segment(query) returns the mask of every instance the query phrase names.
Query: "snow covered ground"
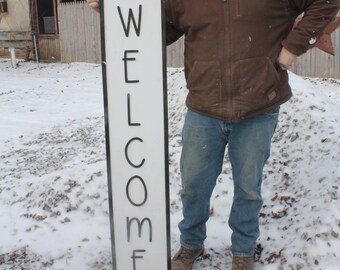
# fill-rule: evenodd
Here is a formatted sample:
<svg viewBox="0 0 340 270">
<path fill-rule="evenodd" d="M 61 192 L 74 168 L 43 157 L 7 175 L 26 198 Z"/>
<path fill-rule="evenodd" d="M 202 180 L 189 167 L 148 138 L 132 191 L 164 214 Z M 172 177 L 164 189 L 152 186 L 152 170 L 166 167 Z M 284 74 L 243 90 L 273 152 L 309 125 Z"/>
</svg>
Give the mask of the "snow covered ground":
<svg viewBox="0 0 340 270">
<path fill-rule="evenodd" d="M 62 270 L 111 270 L 111 260 L 103 119 L 101 66 L 81 63 L 63 64 L 40 64 L 40 69 L 33 63 L 20 62 L 18 69 L 11 68 L 10 61 L 0 59 L 0 270 L 36 270 L 41 269 Z M 340 264 L 340 163 L 340 81 L 329 79 L 308 79 L 289 74 L 295 97 L 281 107 L 280 122 L 273 140 L 271 157 L 265 170 L 263 188 L 264 205 L 261 214 L 261 236 L 258 242 L 256 269 L 274 270 L 283 269 L 340 270 Z M 220 176 L 211 201 L 214 211 L 208 223 L 208 238 L 206 242 L 206 254 L 195 264 L 194 269 L 209 269 L 229 270 L 231 261 L 230 242 L 231 232 L 227 225 L 227 220 L 232 198 L 231 168 L 226 158 L 224 171 Z M 169 105 L 170 187 L 172 254 L 179 248 L 177 224 L 181 218 L 179 159 L 181 142 L 181 129 L 185 112 L 184 102 L 186 90 L 182 69 L 168 69 Z"/>
</svg>

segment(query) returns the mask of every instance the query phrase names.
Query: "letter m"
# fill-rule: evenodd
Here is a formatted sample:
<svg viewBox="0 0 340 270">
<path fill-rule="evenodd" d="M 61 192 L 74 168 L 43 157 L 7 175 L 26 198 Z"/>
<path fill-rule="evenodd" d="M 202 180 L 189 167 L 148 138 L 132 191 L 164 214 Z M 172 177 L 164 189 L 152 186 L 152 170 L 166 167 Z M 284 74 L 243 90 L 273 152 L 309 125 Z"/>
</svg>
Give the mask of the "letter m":
<svg viewBox="0 0 340 270">
<path fill-rule="evenodd" d="M 131 234 L 131 225 L 133 222 L 134 220 L 137 225 L 138 231 L 138 235 L 140 239 L 142 235 L 142 229 L 144 222 L 147 222 L 149 226 L 149 242 L 152 242 L 152 224 L 150 219 L 149 218 L 145 218 L 141 221 L 137 218 L 136 217 L 131 219 L 128 217 L 126 218 L 127 222 L 127 238 L 128 242 L 130 242 Z"/>
<path fill-rule="evenodd" d="M 122 14 L 121 9 L 119 6 L 117 7 L 122 25 L 126 36 L 127 37 L 129 36 L 130 30 L 131 20 L 132 22 L 137 36 L 141 35 L 140 34 L 141 27 L 142 9 L 142 5 L 139 5 L 138 24 L 136 22 L 134 14 L 131 8 L 129 10 L 128 16 L 127 23 L 125 22 Z"/>
</svg>

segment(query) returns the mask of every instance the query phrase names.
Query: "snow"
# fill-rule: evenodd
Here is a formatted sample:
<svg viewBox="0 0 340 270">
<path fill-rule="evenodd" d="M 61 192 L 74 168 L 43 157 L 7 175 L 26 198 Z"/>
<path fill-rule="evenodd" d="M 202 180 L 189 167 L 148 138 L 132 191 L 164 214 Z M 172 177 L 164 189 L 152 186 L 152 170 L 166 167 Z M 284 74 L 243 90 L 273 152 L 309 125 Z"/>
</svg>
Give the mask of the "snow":
<svg viewBox="0 0 340 270">
<path fill-rule="evenodd" d="M 83 63 L 59 64 L 40 64 L 39 70 L 35 63 L 20 62 L 18 68 L 12 69 L 10 60 L 0 60 L 0 269 L 103 270 L 111 269 L 110 231 L 109 226 L 102 97 L 101 66 Z M 340 205 L 339 196 L 340 168 L 339 164 L 340 154 L 339 140 L 340 134 L 340 80 L 302 78 L 290 73 L 290 82 L 295 96 L 281 108 L 280 120 L 272 145 L 272 154 L 265 169 L 263 183 L 264 206 L 261 212 L 261 236 L 258 241 L 256 269 L 274 270 L 281 269 L 315 269 L 340 270 Z M 226 157 L 223 172 L 219 177 L 211 202 L 213 211 L 208 224 L 208 237 L 205 244 L 207 253 L 195 263 L 194 269 L 230 269 L 231 258 L 230 245 L 230 231 L 227 222 L 233 191 L 230 165 Z M 184 105 L 186 88 L 182 69 L 168 69 L 169 131 L 171 237 L 172 255 L 179 247 L 177 224 L 181 219 L 179 158 L 181 143 L 181 129 L 186 109 Z"/>
</svg>

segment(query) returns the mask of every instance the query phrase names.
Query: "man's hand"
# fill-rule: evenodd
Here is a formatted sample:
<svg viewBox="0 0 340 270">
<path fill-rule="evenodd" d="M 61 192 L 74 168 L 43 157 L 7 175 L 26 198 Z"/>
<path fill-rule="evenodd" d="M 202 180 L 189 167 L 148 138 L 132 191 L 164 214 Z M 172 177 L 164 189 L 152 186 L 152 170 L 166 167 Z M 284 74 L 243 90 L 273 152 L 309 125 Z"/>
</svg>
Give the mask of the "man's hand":
<svg viewBox="0 0 340 270">
<path fill-rule="evenodd" d="M 283 47 L 281 50 L 281 51 L 277 60 L 278 65 L 284 70 L 290 69 L 297 56 L 293 54 Z"/>
<path fill-rule="evenodd" d="M 87 0 L 87 2 L 91 8 L 92 8 L 96 11 L 99 12 L 99 0 Z"/>
</svg>

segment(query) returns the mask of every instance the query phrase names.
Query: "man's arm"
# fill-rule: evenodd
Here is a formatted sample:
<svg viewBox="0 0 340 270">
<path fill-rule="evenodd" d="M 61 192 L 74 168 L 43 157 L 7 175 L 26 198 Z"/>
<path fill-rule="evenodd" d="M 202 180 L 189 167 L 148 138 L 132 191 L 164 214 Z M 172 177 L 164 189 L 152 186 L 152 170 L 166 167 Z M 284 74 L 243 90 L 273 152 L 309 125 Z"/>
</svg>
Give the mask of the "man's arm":
<svg viewBox="0 0 340 270">
<path fill-rule="evenodd" d="M 304 53 L 315 45 L 317 40 L 321 37 L 325 29 L 334 19 L 339 10 L 340 4 L 340 0 L 289 0 L 298 15 L 304 12 L 304 15 L 300 22 L 290 33 L 282 43 L 283 47 L 278 57 L 277 62 L 282 69 L 287 69 L 291 68 L 293 63 L 297 57 Z"/>
<path fill-rule="evenodd" d="M 184 33 L 179 29 L 176 17 L 176 16 L 173 15 L 176 14 L 175 8 L 172 0 L 166 0 L 166 5 L 165 9 L 166 15 L 166 44 L 169 45 L 173 43 L 181 37 Z"/>
<path fill-rule="evenodd" d="M 315 46 L 316 42 L 322 35 L 325 29 L 335 18 L 339 10 L 340 4 L 340 0 L 290 0 L 292 7 L 299 13 L 304 13 L 303 17 L 297 26 L 291 31 L 287 37 L 282 43 L 283 47 L 291 53 L 297 56 L 301 55 L 311 48 Z"/>
</svg>

